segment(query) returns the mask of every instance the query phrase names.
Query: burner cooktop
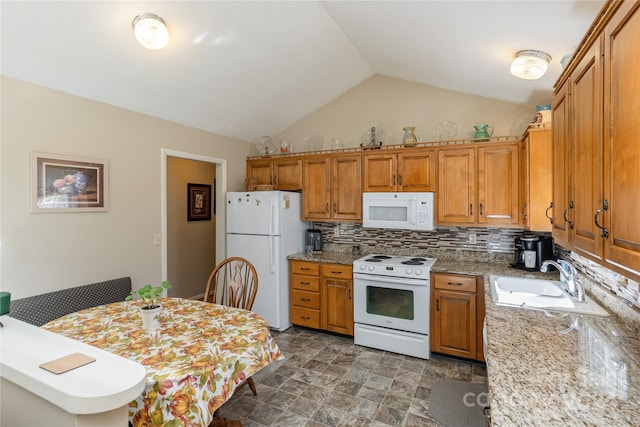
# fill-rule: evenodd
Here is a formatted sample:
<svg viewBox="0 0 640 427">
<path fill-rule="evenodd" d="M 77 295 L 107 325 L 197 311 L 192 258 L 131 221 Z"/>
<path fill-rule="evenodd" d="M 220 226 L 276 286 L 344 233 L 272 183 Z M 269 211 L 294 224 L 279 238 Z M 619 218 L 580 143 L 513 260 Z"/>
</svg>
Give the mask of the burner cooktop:
<svg viewBox="0 0 640 427">
<path fill-rule="evenodd" d="M 431 268 L 437 259 L 432 258 L 400 256 L 394 256 L 373 254 L 362 257 L 354 262 L 354 273 L 378 275 L 397 277 L 428 279 L 429 273 Z"/>
</svg>

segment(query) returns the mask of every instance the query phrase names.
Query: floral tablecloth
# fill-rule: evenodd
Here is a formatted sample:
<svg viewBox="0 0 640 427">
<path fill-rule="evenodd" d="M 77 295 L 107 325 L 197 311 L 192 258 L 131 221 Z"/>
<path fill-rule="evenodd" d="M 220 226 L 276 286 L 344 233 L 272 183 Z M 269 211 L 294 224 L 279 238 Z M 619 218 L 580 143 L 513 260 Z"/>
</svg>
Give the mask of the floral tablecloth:
<svg viewBox="0 0 640 427">
<path fill-rule="evenodd" d="M 161 328 L 151 333 L 143 330 L 138 308 L 141 301 L 115 303 L 73 313 L 48 323 L 43 328 L 86 343 L 145 365 L 147 382 L 144 393 L 129 405 L 129 418 L 134 427 L 160 426 L 164 427 L 193 426 L 206 427 L 212 420 L 214 411 L 226 401 L 241 382 L 275 360 L 282 359 L 283 355 L 271 335 L 265 321 L 257 315 L 248 311 L 200 301 L 172 298 L 162 299 Z"/>
</svg>

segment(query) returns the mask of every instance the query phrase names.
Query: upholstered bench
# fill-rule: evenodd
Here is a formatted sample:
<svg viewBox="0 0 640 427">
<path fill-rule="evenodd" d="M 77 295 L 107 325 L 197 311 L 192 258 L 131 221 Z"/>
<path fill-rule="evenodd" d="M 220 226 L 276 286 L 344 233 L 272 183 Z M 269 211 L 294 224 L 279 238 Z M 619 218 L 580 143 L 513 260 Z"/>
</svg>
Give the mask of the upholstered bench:
<svg viewBox="0 0 640 427">
<path fill-rule="evenodd" d="M 50 321 L 71 313 L 88 308 L 115 302 L 124 301 L 132 290 L 131 277 L 125 277 L 86 285 L 19 299 L 11 301 L 9 316 L 37 326 L 42 326 Z"/>
</svg>

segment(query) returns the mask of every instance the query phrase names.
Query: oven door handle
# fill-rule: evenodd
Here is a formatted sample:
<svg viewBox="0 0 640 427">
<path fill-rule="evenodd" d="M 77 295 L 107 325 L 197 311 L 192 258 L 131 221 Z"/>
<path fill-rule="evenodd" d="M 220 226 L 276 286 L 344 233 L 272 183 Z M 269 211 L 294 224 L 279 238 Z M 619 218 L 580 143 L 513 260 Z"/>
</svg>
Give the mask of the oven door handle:
<svg viewBox="0 0 640 427">
<path fill-rule="evenodd" d="M 368 274 L 354 273 L 354 284 L 357 284 L 356 280 L 367 282 L 390 283 L 394 283 L 407 285 L 412 286 L 428 286 L 429 284 L 428 274 L 422 278 L 406 278 L 387 276 L 370 275 Z"/>
</svg>

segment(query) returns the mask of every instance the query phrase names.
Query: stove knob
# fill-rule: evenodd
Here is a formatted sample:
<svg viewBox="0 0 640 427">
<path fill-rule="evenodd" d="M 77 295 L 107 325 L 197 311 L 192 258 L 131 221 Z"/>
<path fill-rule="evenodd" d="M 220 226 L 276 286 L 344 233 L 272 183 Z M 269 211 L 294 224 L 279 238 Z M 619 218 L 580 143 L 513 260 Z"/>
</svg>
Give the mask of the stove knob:
<svg viewBox="0 0 640 427">
<path fill-rule="evenodd" d="M 412 273 L 412 269 L 410 268 L 406 268 L 405 271 L 406 274 L 409 275 Z"/>
<path fill-rule="evenodd" d="M 415 275 L 420 276 L 422 274 L 422 270 L 420 269 L 415 269 L 414 271 Z"/>
<path fill-rule="evenodd" d="M 362 264 L 364 265 L 360 265 L 360 270 L 364 271 L 365 269 L 366 271 L 366 265 Z"/>
<path fill-rule="evenodd" d="M 369 272 L 370 271 L 374 271 L 375 267 L 376 266 L 370 265 L 368 267 Z"/>
</svg>

